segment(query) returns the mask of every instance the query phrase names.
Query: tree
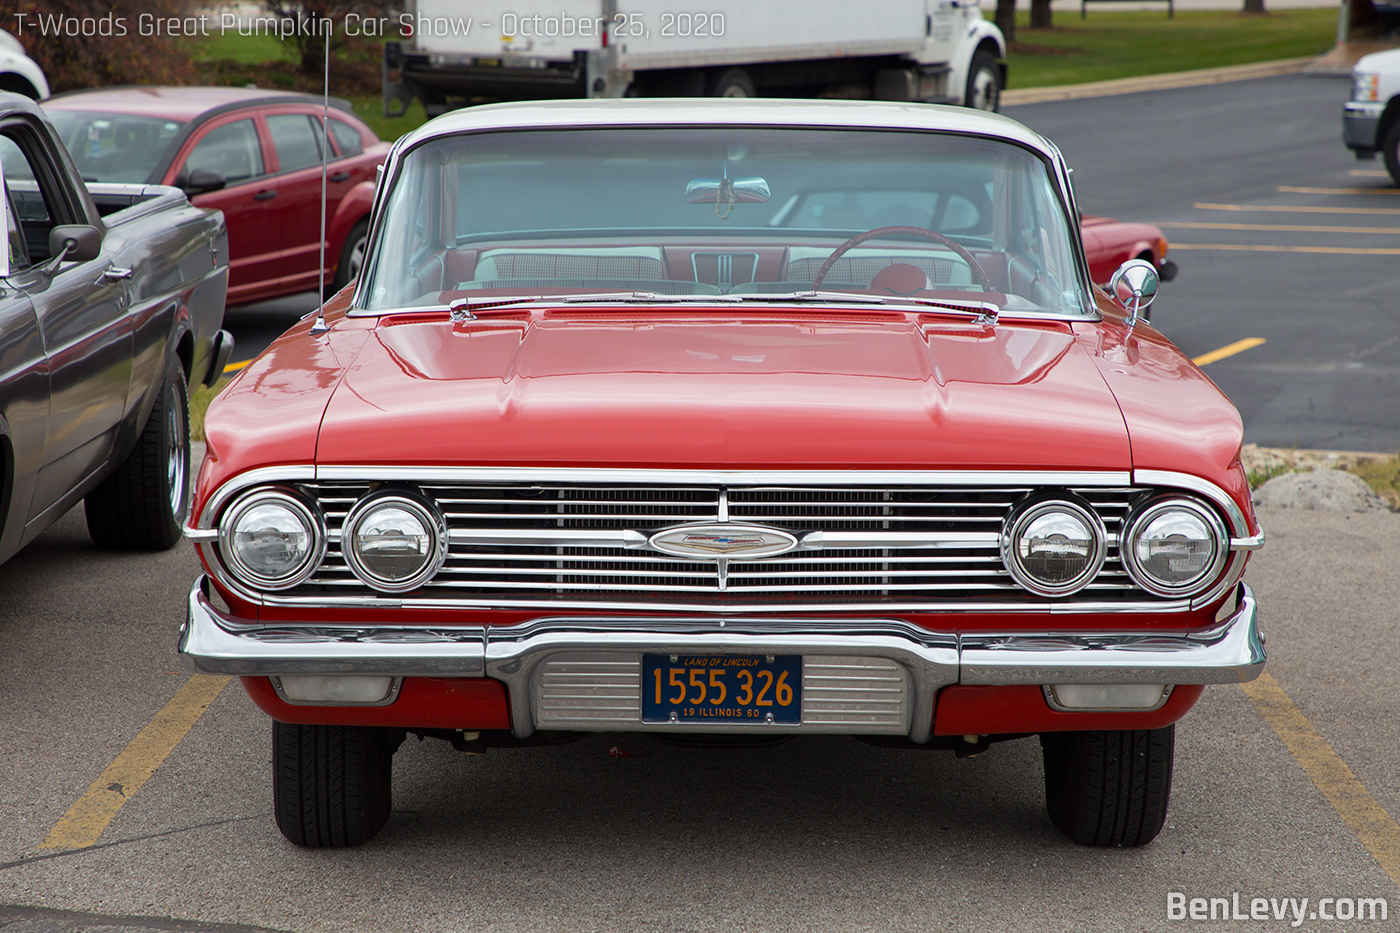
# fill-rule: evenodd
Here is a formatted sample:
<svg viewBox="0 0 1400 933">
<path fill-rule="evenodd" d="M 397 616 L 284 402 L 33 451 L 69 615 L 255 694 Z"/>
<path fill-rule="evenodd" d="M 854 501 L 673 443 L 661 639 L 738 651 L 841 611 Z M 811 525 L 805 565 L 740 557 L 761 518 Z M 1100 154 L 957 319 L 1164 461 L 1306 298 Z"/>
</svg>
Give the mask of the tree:
<svg viewBox="0 0 1400 933">
<path fill-rule="evenodd" d="M 79 0 L 0 0 L 0 26 L 14 34 L 44 71 L 53 92 L 117 84 L 183 84 L 195 77 L 191 54 L 194 39 L 142 34 L 141 23 L 179 18 L 184 24 L 190 16 L 198 17 L 191 0 Z"/>
<path fill-rule="evenodd" d="M 1365 38 L 1379 38 L 1383 31 L 1381 20 L 1372 0 L 1349 0 L 1349 14 L 1346 35 L 1346 39 Z"/>
<path fill-rule="evenodd" d="M 1265 8 L 1265 0 L 1244 0 L 1243 13 L 1262 14 L 1267 12 Z"/>
<path fill-rule="evenodd" d="M 1052 19 L 1051 0 L 1031 0 L 1030 27 L 1047 29 L 1052 28 Z"/>
<path fill-rule="evenodd" d="M 347 16 L 354 14 L 358 32 L 368 36 L 363 25 L 372 21 L 387 22 L 397 10 L 393 0 L 262 0 L 267 12 L 283 24 L 280 30 L 284 41 L 291 41 L 296 50 L 300 69 L 304 74 L 320 74 L 324 66 L 325 39 L 329 36 L 334 45 L 343 47 L 348 39 L 346 24 Z"/>
<path fill-rule="evenodd" d="M 995 23 L 1002 33 L 1007 43 L 1014 41 L 1015 25 L 1015 0 L 997 0 L 995 16 Z"/>
</svg>

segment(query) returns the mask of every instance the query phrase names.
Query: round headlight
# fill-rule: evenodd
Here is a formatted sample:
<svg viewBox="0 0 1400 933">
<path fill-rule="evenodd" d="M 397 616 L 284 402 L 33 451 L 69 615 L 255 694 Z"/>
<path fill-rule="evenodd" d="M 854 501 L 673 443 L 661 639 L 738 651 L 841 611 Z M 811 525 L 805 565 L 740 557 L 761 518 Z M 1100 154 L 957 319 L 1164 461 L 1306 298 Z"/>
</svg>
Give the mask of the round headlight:
<svg viewBox="0 0 1400 933">
<path fill-rule="evenodd" d="M 1105 534 L 1102 522 L 1090 509 L 1073 502 L 1062 500 L 1040 500 L 1013 513 L 1004 527 L 1001 542 L 1001 558 L 1012 578 L 1026 589 L 1039 595 L 1058 596 L 1073 594 L 1087 585 L 1101 569 L 1105 558 Z"/>
<path fill-rule="evenodd" d="M 290 492 L 276 489 L 253 490 L 232 504 L 219 523 L 220 552 L 231 572 L 242 581 L 262 589 L 281 590 L 296 586 L 310 576 L 320 562 L 325 550 L 325 537 L 320 516 L 299 497 Z"/>
<path fill-rule="evenodd" d="M 1212 509 L 1191 499 L 1177 498 L 1151 502 L 1129 520 L 1122 544 L 1123 561 L 1130 576 L 1143 589 L 1160 596 L 1193 595 L 1208 586 L 1220 572 L 1228 552 L 1228 536 L 1221 520 Z"/>
<path fill-rule="evenodd" d="M 434 506 L 405 495 L 388 494 L 372 496 L 358 503 L 347 517 L 342 533 L 342 551 L 351 570 L 367 585 L 384 592 L 403 592 L 417 588 L 434 576 L 445 561 L 447 549 L 447 531 L 444 519 Z"/>
</svg>

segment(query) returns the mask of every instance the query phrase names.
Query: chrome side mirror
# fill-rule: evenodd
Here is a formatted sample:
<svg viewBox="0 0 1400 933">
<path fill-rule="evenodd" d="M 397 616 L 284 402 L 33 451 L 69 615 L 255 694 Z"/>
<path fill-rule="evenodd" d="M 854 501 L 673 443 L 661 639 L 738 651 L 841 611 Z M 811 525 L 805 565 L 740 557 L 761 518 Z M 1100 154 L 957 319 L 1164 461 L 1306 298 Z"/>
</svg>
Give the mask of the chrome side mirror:
<svg viewBox="0 0 1400 933">
<path fill-rule="evenodd" d="M 1140 312 L 1150 306 L 1155 297 L 1159 284 L 1159 274 L 1151 263 L 1141 259 L 1132 259 L 1122 264 L 1115 272 L 1109 282 L 1108 290 L 1113 299 L 1130 313 L 1125 325 L 1131 329 L 1138 322 Z"/>
</svg>

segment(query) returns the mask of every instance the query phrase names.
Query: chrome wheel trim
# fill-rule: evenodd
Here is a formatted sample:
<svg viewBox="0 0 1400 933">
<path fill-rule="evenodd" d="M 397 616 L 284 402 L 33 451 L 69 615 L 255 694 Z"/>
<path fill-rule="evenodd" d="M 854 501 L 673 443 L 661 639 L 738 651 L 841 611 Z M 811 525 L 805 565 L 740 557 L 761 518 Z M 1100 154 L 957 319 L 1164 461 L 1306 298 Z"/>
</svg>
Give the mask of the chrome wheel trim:
<svg viewBox="0 0 1400 933">
<path fill-rule="evenodd" d="M 367 233 L 354 242 L 347 260 L 346 281 L 357 278 L 363 264 L 367 242 Z"/>
<path fill-rule="evenodd" d="M 183 410 L 173 402 L 166 406 L 166 417 L 167 479 L 171 514 L 177 518 L 182 517 L 186 498 L 189 454 L 188 441 L 185 436 Z"/>
</svg>

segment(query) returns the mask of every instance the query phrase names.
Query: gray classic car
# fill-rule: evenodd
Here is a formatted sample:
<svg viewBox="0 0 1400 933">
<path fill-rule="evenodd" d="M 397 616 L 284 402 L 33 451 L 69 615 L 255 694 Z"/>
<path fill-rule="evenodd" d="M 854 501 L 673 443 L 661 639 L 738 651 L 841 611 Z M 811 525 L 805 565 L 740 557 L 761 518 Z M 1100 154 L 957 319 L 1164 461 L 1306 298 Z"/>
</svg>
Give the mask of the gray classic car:
<svg viewBox="0 0 1400 933">
<path fill-rule="evenodd" d="M 0 562 L 7 559 L 83 498 L 88 526 L 99 547 L 153 551 L 175 543 L 188 507 L 189 461 L 188 386 L 216 380 L 230 354 L 233 340 L 221 328 L 228 274 L 227 232 L 221 213 L 193 207 L 179 190 L 162 186 L 85 184 L 39 107 L 19 95 L 0 94 L 0 306 Z"/>
</svg>

